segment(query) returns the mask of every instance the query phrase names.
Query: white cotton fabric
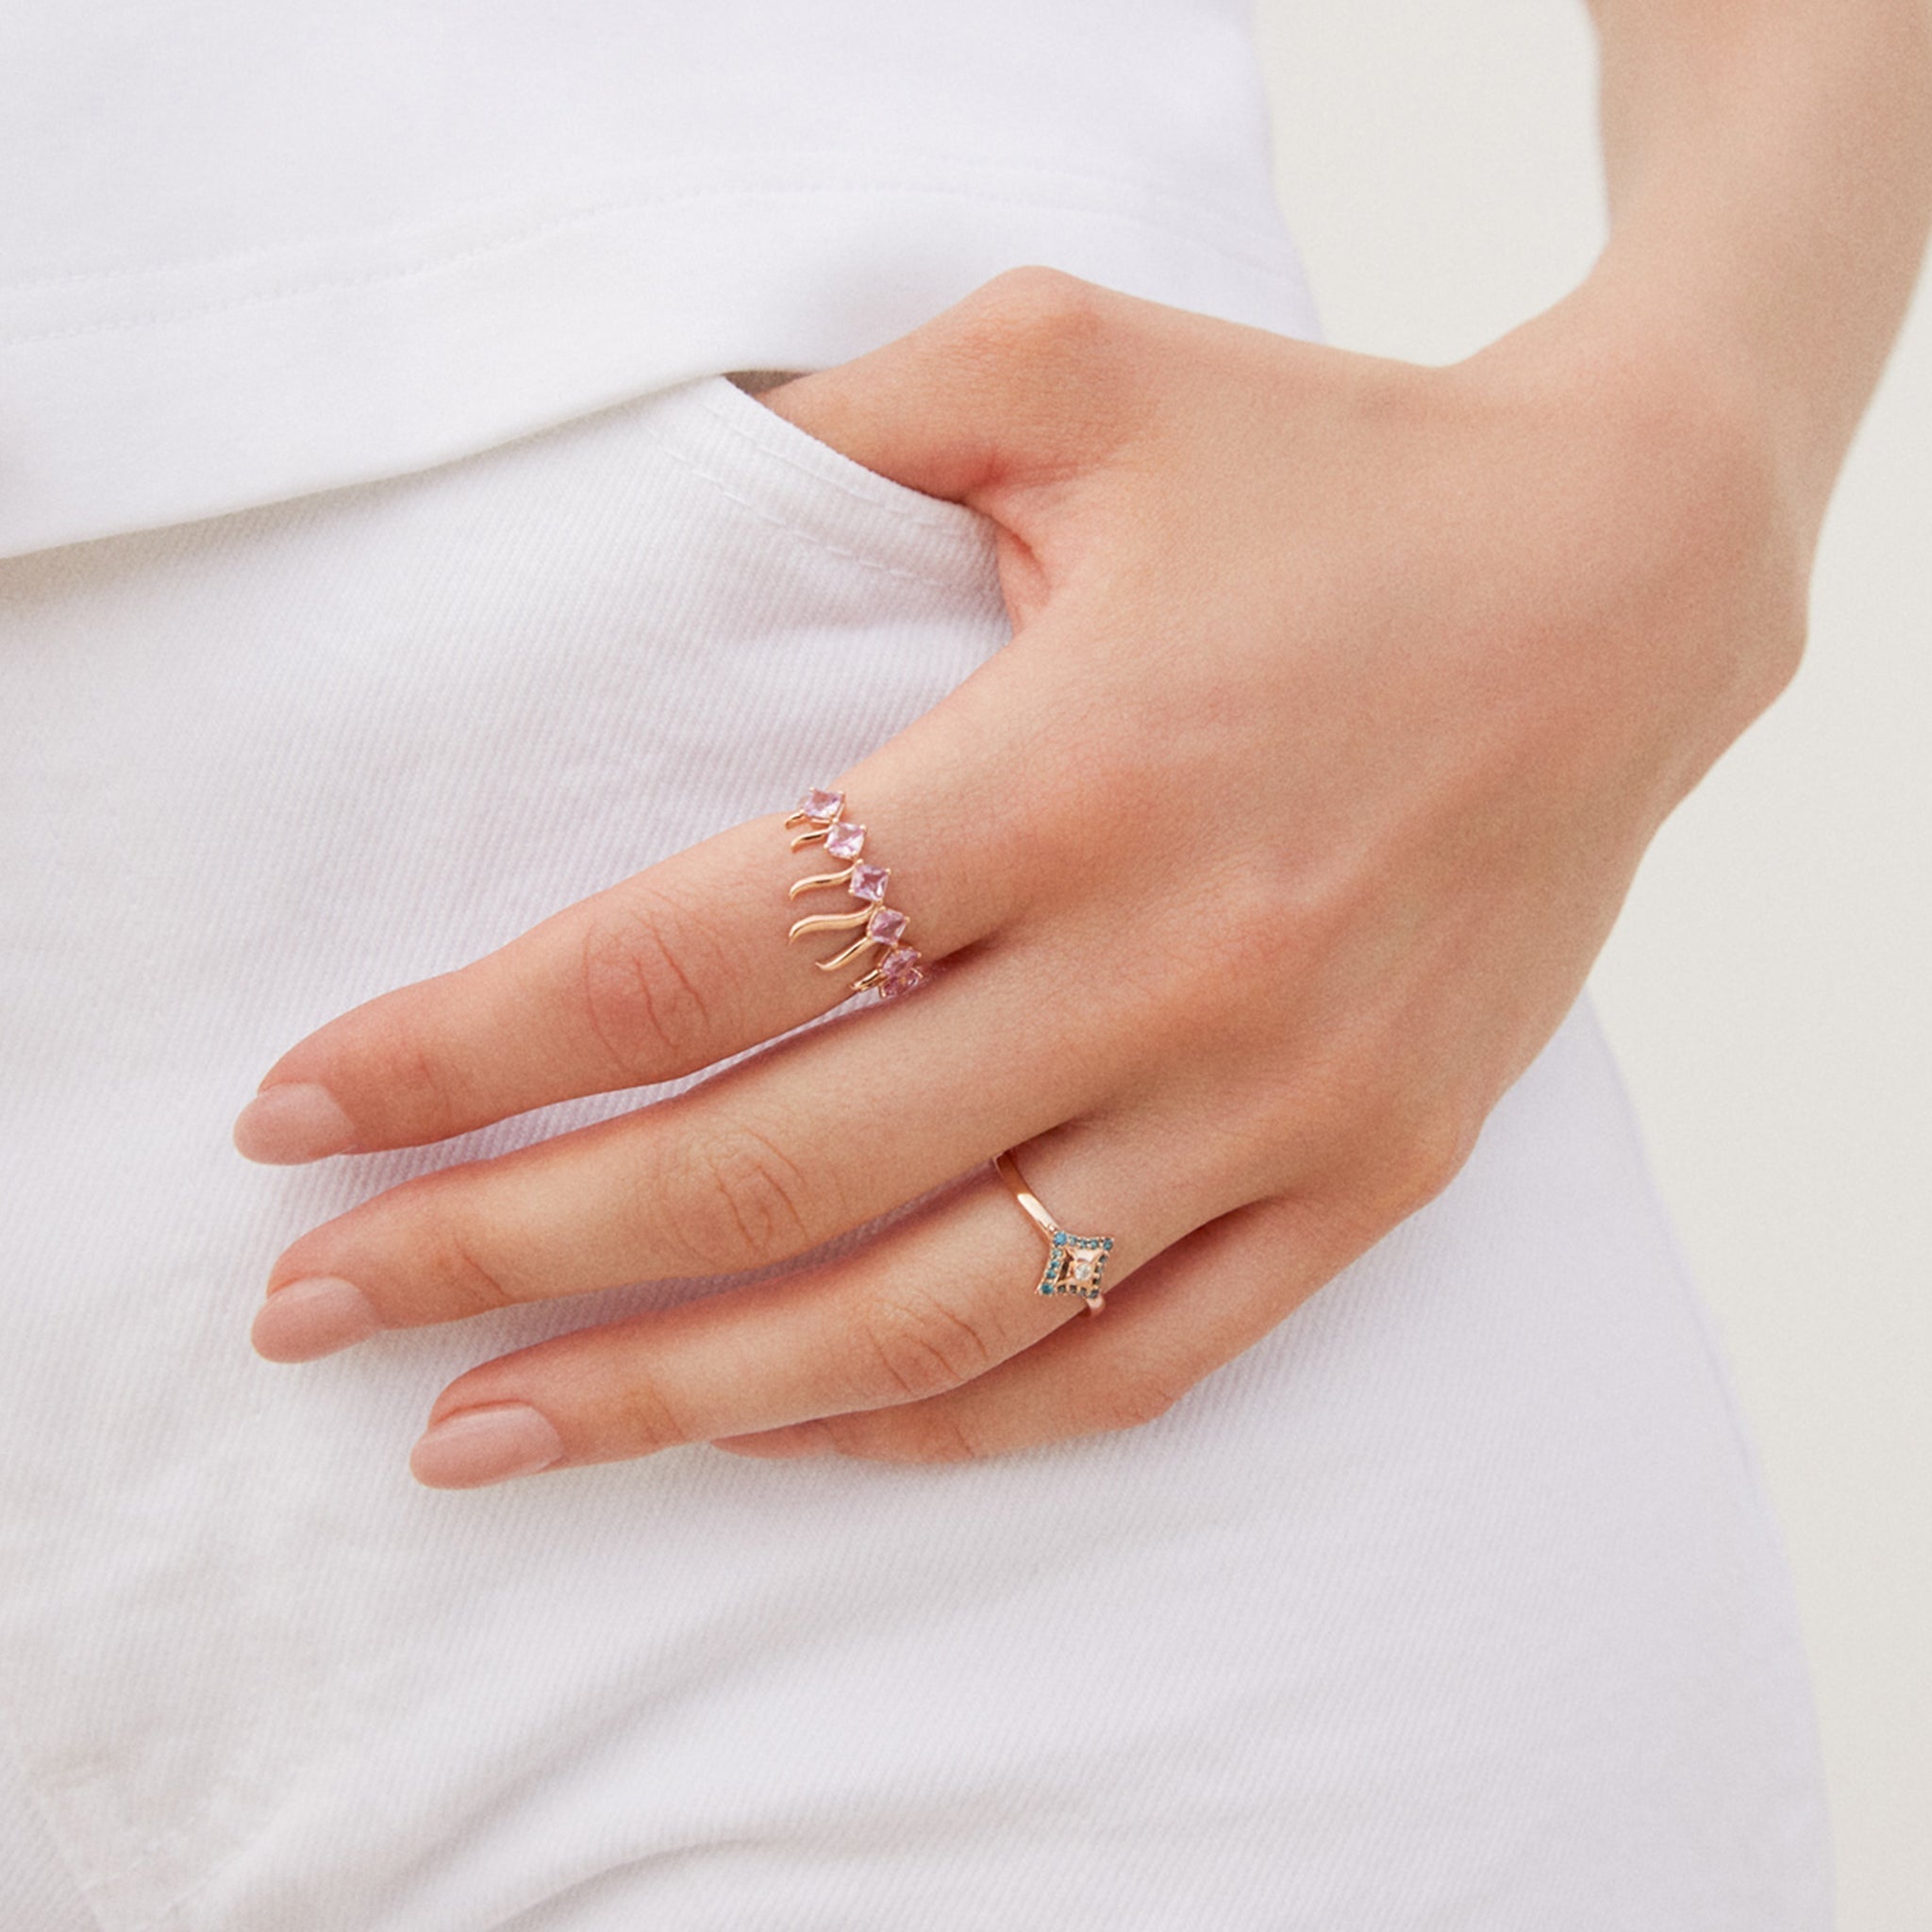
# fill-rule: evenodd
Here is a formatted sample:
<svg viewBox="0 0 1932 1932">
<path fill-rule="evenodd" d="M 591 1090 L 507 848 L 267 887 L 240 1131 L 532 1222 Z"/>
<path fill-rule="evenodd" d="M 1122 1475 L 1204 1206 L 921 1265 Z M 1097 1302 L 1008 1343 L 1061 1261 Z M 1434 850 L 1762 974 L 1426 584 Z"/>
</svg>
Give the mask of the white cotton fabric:
<svg viewBox="0 0 1932 1932">
<path fill-rule="evenodd" d="M 973 518 L 856 470 L 720 380 L 704 380 L 423 474 L 0 566 L 0 1130 L 6 1148 L 7 1347 L 0 1354 L 0 1709 L 31 1805 L 12 1857 L 25 1900 L 60 1882 L 104 1932 L 1819 1932 L 1829 1921 L 1818 1764 L 1788 1590 L 1757 1485 L 1593 1021 L 1580 1009 L 1497 1109 L 1462 1176 L 1275 1332 L 1149 1427 L 966 1467 L 749 1462 L 703 1447 L 460 1495 L 417 1489 L 403 1461 L 435 1391 L 464 1366 L 541 1336 L 708 1289 L 677 1284 L 394 1336 L 300 1370 L 258 1362 L 243 1339 L 272 1257 L 299 1231 L 412 1173 L 511 1146 L 641 1096 L 556 1109 L 437 1148 L 285 1172 L 247 1168 L 227 1147 L 227 1122 L 277 1052 L 354 1001 L 477 956 L 557 908 L 840 771 L 943 695 L 1005 637 L 985 534 Z M 8 1927 L 67 1932 L 6 1899 Z"/>
<path fill-rule="evenodd" d="M 810 368 L 843 360 L 911 328 L 1005 268 L 1043 260 L 1105 285 L 1266 326 L 1306 330 L 1312 319 L 1299 266 L 1272 200 L 1267 118 L 1243 0 L 144 0 L 137 7 L 74 1 L 8 10 L 0 85 L 0 555 L 196 517 L 439 462 L 689 377 L 731 368 Z"/>
<path fill-rule="evenodd" d="M 1818 1765 L 1788 1590 L 1759 1493 L 1593 1023 L 1580 1010 L 1499 1109 L 1458 1182 L 1267 1340 L 1146 1429 L 964 1468 L 750 1463 L 704 1448 L 457 1496 L 417 1489 L 403 1460 L 437 1390 L 467 1365 L 526 1341 L 718 1286 L 644 1288 L 377 1341 L 301 1370 L 258 1362 L 244 1335 L 273 1256 L 313 1223 L 418 1171 L 508 1147 L 648 1096 L 569 1106 L 440 1148 L 281 1173 L 243 1165 L 227 1123 L 281 1049 L 356 1000 L 474 958 L 568 902 L 841 771 L 945 694 L 1006 636 L 984 529 L 967 513 L 874 478 L 776 420 L 715 373 L 841 361 L 1026 260 L 1291 335 L 1314 332 L 1306 286 L 1275 211 L 1245 0 L 151 0 L 31 9 L 8 21 L 0 112 L 0 1205 L 8 1276 L 0 1376 L 0 1923 L 10 1932 L 1820 1932 L 1829 1918 Z"/>
</svg>

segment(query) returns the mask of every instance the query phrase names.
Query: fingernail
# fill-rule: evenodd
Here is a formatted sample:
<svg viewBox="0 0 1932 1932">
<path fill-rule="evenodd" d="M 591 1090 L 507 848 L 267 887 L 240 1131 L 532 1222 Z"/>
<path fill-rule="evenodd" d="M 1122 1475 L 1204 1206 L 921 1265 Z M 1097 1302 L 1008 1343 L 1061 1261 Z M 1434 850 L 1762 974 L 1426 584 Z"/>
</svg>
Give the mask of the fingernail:
<svg viewBox="0 0 1932 1932">
<path fill-rule="evenodd" d="M 233 1127 L 234 1145 L 248 1160 L 268 1164 L 299 1164 L 352 1151 L 355 1140 L 354 1127 L 329 1092 L 319 1084 L 295 1082 L 268 1086 L 243 1108 Z"/>
<path fill-rule="evenodd" d="M 377 1333 L 382 1324 L 372 1304 L 353 1283 L 337 1277 L 307 1277 L 274 1290 L 253 1322 L 250 1340 L 257 1352 L 270 1361 L 288 1363 L 310 1360 L 337 1352 Z"/>
<path fill-rule="evenodd" d="M 562 1458 L 565 1447 L 554 1425 L 532 1407 L 512 1402 L 456 1413 L 428 1428 L 410 1454 L 410 1473 L 425 1486 L 441 1489 L 466 1489 L 490 1485 L 549 1468 Z"/>
</svg>

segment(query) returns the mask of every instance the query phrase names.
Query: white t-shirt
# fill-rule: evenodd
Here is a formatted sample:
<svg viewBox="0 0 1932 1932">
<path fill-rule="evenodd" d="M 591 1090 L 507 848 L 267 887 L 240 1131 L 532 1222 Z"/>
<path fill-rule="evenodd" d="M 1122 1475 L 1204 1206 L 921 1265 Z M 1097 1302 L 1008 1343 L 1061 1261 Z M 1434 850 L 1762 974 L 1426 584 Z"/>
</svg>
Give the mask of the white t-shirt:
<svg viewBox="0 0 1932 1932">
<path fill-rule="evenodd" d="M 200 516 L 430 465 L 693 375 L 732 368 L 825 366 L 904 332 L 1005 268 L 1041 259 L 1109 286 L 1294 333 L 1313 326 L 1299 265 L 1272 199 L 1266 115 L 1241 0 L 479 0 L 410 6 L 389 0 L 145 0 L 142 7 L 64 6 L 15 10 L 0 77 L 0 555 Z"/>
</svg>

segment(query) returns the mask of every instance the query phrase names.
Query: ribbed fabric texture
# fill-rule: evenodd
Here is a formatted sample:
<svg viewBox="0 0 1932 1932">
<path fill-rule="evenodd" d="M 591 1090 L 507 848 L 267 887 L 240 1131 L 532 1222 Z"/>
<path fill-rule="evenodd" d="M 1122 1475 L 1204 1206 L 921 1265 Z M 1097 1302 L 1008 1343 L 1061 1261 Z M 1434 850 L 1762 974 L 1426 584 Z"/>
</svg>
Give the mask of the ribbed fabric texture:
<svg viewBox="0 0 1932 1932">
<path fill-rule="evenodd" d="M 226 1145 L 229 1118 L 279 1050 L 354 1001 L 479 955 L 561 905 L 831 774 L 918 715 L 1003 641 L 988 542 L 974 518 L 867 475 L 713 379 L 414 477 L 20 560 L 0 569 L 0 1042 L 8 1337 L 0 1363 L 5 1534 L 0 1693 L 39 1809 L 105 1932 L 1819 1932 L 1828 1920 L 1818 1777 L 1803 1670 L 1774 1538 L 1596 1030 L 1579 1012 L 1501 1107 L 1457 1184 L 1260 1344 L 1149 1428 L 974 1466 L 747 1463 L 703 1448 L 465 1495 L 414 1488 L 403 1455 L 443 1379 L 503 1348 L 699 1289 L 633 1291 L 379 1341 L 297 1372 L 255 1361 L 243 1335 L 272 1257 L 301 1229 L 413 1172 L 519 1143 L 635 1097 L 553 1110 L 440 1148 L 296 1172 L 249 1170 Z M 27 1889 L 0 1904 L 7 1925 L 66 1932 Z"/>
<path fill-rule="evenodd" d="M 9 1740 L 0 1733 L 0 1916 L 10 1932 L 98 1932 L 98 1924 L 44 1823 Z"/>
</svg>

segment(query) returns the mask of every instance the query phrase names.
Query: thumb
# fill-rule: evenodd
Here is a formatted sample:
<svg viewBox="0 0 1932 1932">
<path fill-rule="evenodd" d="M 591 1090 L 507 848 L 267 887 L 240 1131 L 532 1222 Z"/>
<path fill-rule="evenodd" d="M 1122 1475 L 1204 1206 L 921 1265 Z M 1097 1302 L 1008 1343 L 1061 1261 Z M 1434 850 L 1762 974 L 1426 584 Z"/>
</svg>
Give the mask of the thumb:
<svg viewBox="0 0 1932 1932">
<path fill-rule="evenodd" d="M 762 392 L 758 400 L 801 429 L 878 474 L 924 493 L 969 505 L 1012 530 L 1020 525 L 1024 499 L 1044 486 L 1062 486 L 1105 464 L 1133 434 L 1146 402 L 1134 379 L 1136 341 L 1168 311 L 1053 270 L 1027 268 L 1007 272 L 908 335 L 842 365 L 792 379 Z"/>
</svg>

